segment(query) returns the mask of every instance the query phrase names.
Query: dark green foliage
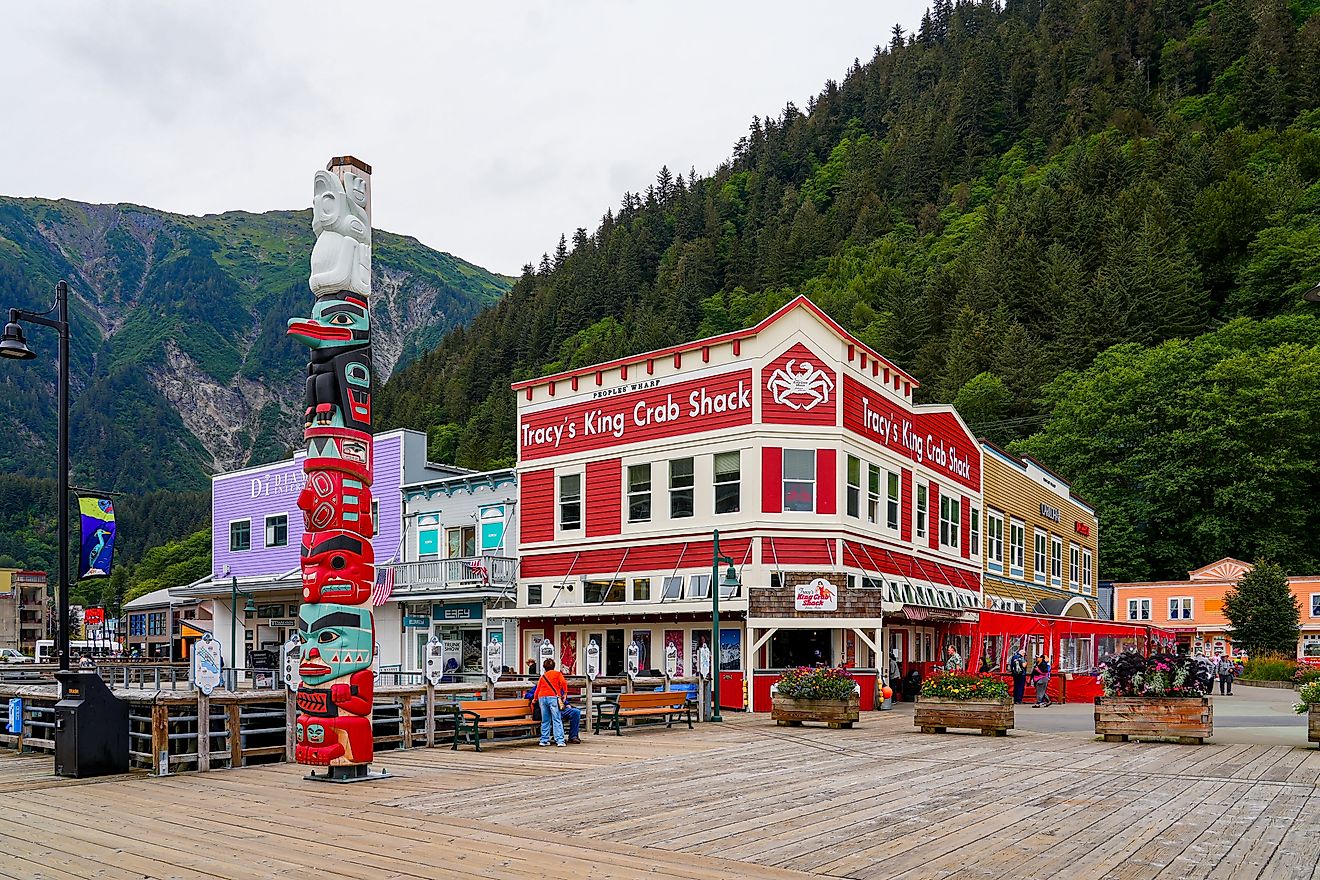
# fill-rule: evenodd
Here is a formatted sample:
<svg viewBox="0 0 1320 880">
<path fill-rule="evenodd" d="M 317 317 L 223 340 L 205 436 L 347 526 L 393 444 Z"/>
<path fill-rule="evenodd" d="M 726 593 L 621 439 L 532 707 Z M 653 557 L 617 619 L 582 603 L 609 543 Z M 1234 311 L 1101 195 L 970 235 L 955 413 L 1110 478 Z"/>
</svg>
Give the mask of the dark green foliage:
<svg viewBox="0 0 1320 880">
<path fill-rule="evenodd" d="M 1243 575 L 1234 588 L 1224 595 L 1224 613 L 1233 626 L 1233 643 L 1250 654 L 1294 654 L 1298 643 L 1300 610 L 1296 596 L 1289 587 L 1287 573 L 1281 565 L 1265 559 L 1257 559 L 1252 570 Z"/>
<path fill-rule="evenodd" d="M 185 585 L 211 573 L 211 529 L 201 529 L 182 539 L 168 542 L 149 550 L 126 577 L 126 588 L 121 601 L 126 602 L 145 594 L 163 588 Z"/>
</svg>

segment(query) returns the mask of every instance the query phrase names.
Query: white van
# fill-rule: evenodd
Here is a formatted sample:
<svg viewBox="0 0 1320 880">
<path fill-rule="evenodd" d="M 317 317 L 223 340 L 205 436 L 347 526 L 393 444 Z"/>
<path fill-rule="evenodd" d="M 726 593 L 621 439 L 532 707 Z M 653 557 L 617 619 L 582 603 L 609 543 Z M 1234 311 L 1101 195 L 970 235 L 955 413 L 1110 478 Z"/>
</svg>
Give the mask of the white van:
<svg viewBox="0 0 1320 880">
<path fill-rule="evenodd" d="M 30 663 L 34 662 L 32 657 L 23 654 L 12 648 L 0 648 L 0 663 Z"/>
</svg>

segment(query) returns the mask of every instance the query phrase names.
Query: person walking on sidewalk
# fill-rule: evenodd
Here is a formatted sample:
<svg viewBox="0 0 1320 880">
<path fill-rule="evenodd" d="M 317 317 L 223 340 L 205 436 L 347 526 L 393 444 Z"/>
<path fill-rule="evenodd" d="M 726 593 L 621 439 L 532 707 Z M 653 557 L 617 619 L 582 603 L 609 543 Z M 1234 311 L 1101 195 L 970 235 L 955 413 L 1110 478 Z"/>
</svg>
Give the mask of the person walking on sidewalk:
<svg viewBox="0 0 1320 880">
<path fill-rule="evenodd" d="M 1014 650 L 1009 662 L 1009 671 L 1013 681 L 1013 700 L 1015 704 L 1023 704 L 1024 700 L 1027 671 L 1025 658 L 1020 647 Z"/>
<path fill-rule="evenodd" d="M 1220 695 L 1232 695 L 1232 684 L 1236 673 L 1236 669 L 1232 661 L 1225 655 L 1219 658 L 1216 667 L 1220 689 Z"/>
<path fill-rule="evenodd" d="M 548 657 L 543 664 L 544 671 L 539 679 L 534 693 L 541 715 L 540 746 L 548 746 L 552 733 L 556 747 L 566 746 L 562 713 L 567 697 L 567 682 L 562 673 L 555 669 L 555 661 Z"/>
<path fill-rule="evenodd" d="M 1036 701 L 1032 707 L 1040 707 L 1052 705 L 1052 701 L 1047 692 L 1051 668 L 1049 661 L 1044 655 L 1039 655 L 1033 670 L 1033 681 L 1036 693 Z"/>
</svg>

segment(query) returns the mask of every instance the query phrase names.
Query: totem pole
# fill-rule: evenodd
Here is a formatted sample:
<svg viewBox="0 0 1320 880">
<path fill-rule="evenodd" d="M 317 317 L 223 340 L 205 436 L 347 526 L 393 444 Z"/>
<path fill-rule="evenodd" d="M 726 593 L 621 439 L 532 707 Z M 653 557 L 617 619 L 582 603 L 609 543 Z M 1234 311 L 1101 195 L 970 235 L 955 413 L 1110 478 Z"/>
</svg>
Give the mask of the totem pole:
<svg viewBox="0 0 1320 880">
<path fill-rule="evenodd" d="M 369 305 L 371 263 L 370 166 L 352 157 L 339 157 L 315 175 L 312 227 L 317 238 L 311 256 L 310 287 L 315 299 L 311 317 L 290 319 L 287 333 L 310 348 L 303 425 L 308 452 L 303 466 L 307 481 L 297 501 L 305 519 L 301 551 L 302 597 L 298 633 L 300 650 L 295 759 L 300 764 L 329 767 L 327 774 L 308 777 L 345 782 L 379 777 L 367 770 L 373 756 L 372 726 L 374 626 L 372 608 L 374 573 L 372 506 L 371 362 Z"/>
</svg>

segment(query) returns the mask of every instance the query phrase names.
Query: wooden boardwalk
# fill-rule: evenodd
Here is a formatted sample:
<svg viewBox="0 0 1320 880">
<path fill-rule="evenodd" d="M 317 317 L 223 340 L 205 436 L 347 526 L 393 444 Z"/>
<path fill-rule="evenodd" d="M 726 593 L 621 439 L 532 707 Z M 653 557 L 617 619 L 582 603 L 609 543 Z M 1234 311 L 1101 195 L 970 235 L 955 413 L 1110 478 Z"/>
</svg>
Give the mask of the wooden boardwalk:
<svg viewBox="0 0 1320 880">
<path fill-rule="evenodd" d="M 140 775 L 87 782 L 55 780 L 49 757 L 0 757 L 0 878 L 270 878 L 290 871 L 330 878 L 805 878 L 1152 878 L 1320 878 L 1320 752 L 1283 746 L 1102 744 L 1075 735 L 1020 733 L 1004 739 L 912 733 L 910 714 L 867 714 L 858 729 L 776 728 L 763 716 L 732 716 L 724 726 L 585 737 L 583 745 L 560 749 L 524 744 L 455 753 L 446 749 L 384 753 L 379 764 L 398 776 L 383 783 L 340 787 L 304 782 L 299 767 L 276 765 L 153 780 Z"/>
</svg>

